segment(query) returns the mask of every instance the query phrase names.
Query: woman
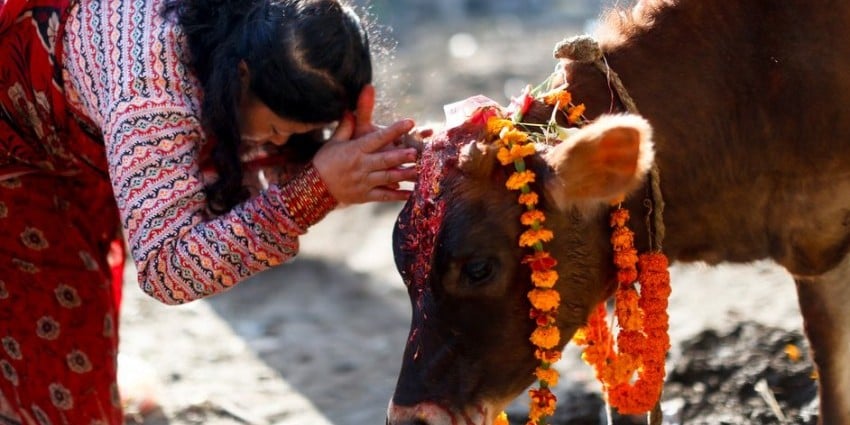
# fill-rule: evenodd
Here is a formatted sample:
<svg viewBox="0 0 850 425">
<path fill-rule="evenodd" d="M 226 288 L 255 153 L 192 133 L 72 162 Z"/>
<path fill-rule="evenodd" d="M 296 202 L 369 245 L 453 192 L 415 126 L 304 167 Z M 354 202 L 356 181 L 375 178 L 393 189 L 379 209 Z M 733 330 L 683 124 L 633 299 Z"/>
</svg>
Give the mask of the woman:
<svg viewBox="0 0 850 425">
<path fill-rule="evenodd" d="M 122 230 L 136 264 L 142 289 L 163 303 L 178 304 L 222 292 L 253 274 L 286 261 L 297 253 L 299 236 L 339 204 L 400 200 L 409 195 L 397 183 L 414 179 L 416 171 L 400 166 L 415 160 L 415 151 L 393 145 L 414 126 L 408 119 L 380 129 L 371 123 L 374 100 L 368 38 L 356 14 L 336 0 L 70 0 L 0 0 L 0 195 L 0 418 L 0 422 L 34 424 L 121 424 L 122 414 L 115 379 L 122 244 L 115 241 Z M 265 186 L 251 191 L 246 183 L 260 181 Z M 325 143 L 328 125 L 337 126 Z"/>
</svg>

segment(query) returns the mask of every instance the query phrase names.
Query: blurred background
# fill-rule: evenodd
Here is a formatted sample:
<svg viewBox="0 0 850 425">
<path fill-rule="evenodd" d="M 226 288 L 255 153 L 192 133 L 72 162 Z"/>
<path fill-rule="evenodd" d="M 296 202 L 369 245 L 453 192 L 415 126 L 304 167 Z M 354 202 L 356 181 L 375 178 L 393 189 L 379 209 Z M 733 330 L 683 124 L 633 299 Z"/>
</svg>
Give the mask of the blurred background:
<svg viewBox="0 0 850 425">
<path fill-rule="evenodd" d="M 542 81 L 554 67 L 552 52 L 554 45 L 564 37 L 591 31 L 596 19 L 608 0 L 538 0 L 520 1 L 498 0 L 373 0 L 367 3 L 360 3 L 373 27 L 373 40 L 377 46 L 378 72 L 377 84 L 383 87 L 387 110 L 399 115 L 416 117 L 421 121 L 442 120 L 442 105 L 476 94 L 484 94 L 503 104 L 518 94 L 525 85 Z"/>
<path fill-rule="evenodd" d="M 121 333 L 121 375 L 133 403 L 128 406 L 128 423 L 152 425 L 300 424 L 383 425 L 387 403 L 394 387 L 409 326 L 410 308 L 406 291 L 392 263 L 391 230 L 401 203 L 346 207 L 332 213 L 301 239 L 301 252 L 293 261 L 255 277 L 220 296 L 178 307 L 163 306 L 143 295 L 136 285 L 134 268 L 128 265 Z M 553 46 L 565 37 L 592 31 L 599 13 L 611 3 L 598 0 L 375 0 L 357 3 L 370 25 L 380 103 L 376 121 L 386 124 L 397 118 L 412 117 L 422 126 L 443 121 L 443 105 L 481 93 L 504 105 L 526 85 L 542 82 L 554 68 Z M 679 267 L 675 269 L 671 332 L 674 344 L 708 327 L 723 328 L 743 317 L 789 329 L 800 329 L 791 279 L 767 263 L 749 267 Z M 565 376 L 560 391 L 566 394 L 575 389 L 597 391 L 590 368 L 580 363 L 576 349 L 570 347 L 560 368 Z M 528 400 L 522 395 L 510 409 L 521 416 Z M 598 396 L 587 408 L 599 410 Z"/>
</svg>

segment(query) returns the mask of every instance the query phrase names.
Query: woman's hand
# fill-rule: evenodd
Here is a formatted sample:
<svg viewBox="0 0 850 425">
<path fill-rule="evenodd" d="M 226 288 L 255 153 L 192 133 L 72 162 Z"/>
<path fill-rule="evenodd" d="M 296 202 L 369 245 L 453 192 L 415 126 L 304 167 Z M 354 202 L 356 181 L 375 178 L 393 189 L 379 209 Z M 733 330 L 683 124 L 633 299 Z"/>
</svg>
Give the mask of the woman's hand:
<svg viewBox="0 0 850 425">
<path fill-rule="evenodd" d="M 361 94 L 358 103 L 357 115 L 347 114 L 343 117 L 332 137 L 315 155 L 313 163 L 334 198 L 342 204 L 351 204 L 375 201 L 394 201 L 407 200 L 411 191 L 399 189 L 399 183 L 416 180 L 417 172 L 415 168 L 401 166 L 415 162 L 418 153 L 413 148 L 399 147 L 394 145 L 414 128 L 413 120 L 401 120 L 381 129 L 372 123 L 372 112 L 374 105 L 374 89 L 368 85 Z"/>
</svg>

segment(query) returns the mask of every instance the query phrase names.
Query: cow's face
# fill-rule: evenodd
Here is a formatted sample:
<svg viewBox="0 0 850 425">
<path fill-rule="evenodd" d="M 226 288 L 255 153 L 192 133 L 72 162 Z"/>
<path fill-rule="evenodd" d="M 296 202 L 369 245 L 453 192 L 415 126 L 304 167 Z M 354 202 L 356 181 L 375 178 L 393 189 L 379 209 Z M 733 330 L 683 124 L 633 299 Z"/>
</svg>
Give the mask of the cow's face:
<svg viewBox="0 0 850 425">
<path fill-rule="evenodd" d="M 388 424 L 488 424 L 514 398 L 533 382 L 537 362 L 529 338 L 534 326 L 529 317 L 530 305 L 526 295 L 531 287 L 529 268 L 520 262 L 525 253 L 518 245 L 522 207 L 517 202 L 517 195 L 503 186 L 510 171 L 496 162 L 495 147 L 483 145 L 483 126 L 469 123 L 432 137 L 421 157 L 421 174 L 413 194 L 398 218 L 394 234 L 394 251 L 396 262 L 411 298 L 413 317 L 398 383 L 388 411 Z M 545 225 L 555 231 L 555 239 L 546 246 L 558 260 L 559 288 L 562 300 L 558 320 L 562 347 L 580 325 L 584 323 L 591 308 L 608 294 L 611 272 L 605 211 L 608 200 L 634 187 L 650 165 L 652 156 L 648 124 L 638 117 L 605 117 L 579 131 L 564 143 L 526 160 L 539 176 L 534 188 L 541 196 L 541 207 L 547 215 Z"/>
</svg>

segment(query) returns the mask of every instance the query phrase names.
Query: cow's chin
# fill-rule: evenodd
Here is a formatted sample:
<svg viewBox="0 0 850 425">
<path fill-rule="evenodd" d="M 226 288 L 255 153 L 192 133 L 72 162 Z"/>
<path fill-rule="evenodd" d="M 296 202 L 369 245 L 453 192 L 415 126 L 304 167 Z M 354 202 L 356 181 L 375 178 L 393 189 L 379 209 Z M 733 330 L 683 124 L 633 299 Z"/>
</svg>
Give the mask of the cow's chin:
<svg viewBox="0 0 850 425">
<path fill-rule="evenodd" d="M 506 406 L 508 402 L 483 402 L 467 407 L 461 411 L 455 410 L 442 406 L 437 403 L 427 402 L 421 403 L 411 406 L 402 406 L 396 405 L 391 401 L 388 408 L 387 417 L 387 425 L 492 425 L 495 418 Z"/>
</svg>

